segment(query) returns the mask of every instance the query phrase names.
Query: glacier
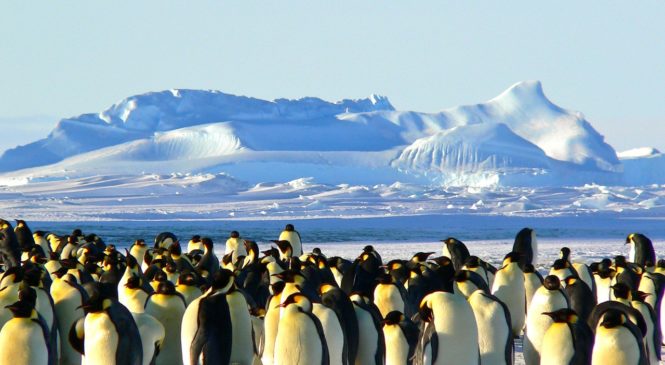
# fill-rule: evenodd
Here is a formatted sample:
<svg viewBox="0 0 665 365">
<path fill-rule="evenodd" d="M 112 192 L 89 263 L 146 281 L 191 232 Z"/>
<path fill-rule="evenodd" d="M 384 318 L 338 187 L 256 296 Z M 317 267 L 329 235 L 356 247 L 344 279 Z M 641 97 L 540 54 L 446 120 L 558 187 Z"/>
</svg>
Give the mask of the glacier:
<svg viewBox="0 0 665 365">
<path fill-rule="evenodd" d="M 539 81 L 526 81 L 515 84 L 490 101 L 429 113 L 397 110 L 385 96 L 371 95 L 367 98 L 331 102 L 312 97 L 268 101 L 211 90 L 176 89 L 131 96 L 98 113 L 61 119 L 46 138 L 5 151 L 0 158 L 0 207 L 3 211 L 45 220 L 134 219 L 248 219 L 308 217 L 368 217 L 406 215 L 469 213 L 542 216 L 571 215 L 602 212 L 656 216 L 665 211 L 665 155 L 653 148 L 641 148 L 617 153 L 580 113 L 557 106 L 546 97 Z"/>
</svg>

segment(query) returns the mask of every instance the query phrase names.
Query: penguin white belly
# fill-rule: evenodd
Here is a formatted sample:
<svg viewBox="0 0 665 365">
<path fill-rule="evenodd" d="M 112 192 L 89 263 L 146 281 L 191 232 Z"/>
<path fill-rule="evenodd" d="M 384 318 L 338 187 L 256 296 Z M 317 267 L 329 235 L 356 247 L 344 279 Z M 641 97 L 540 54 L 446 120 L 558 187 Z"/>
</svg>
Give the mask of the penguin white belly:
<svg viewBox="0 0 665 365">
<path fill-rule="evenodd" d="M 292 294 L 301 292 L 300 291 L 300 290 L 295 283 L 286 283 L 281 293 L 280 304 L 281 304 Z M 283 314 L 285 310 L 285 308 L 281 307 L 280 313 L 280 317 L 284 315 Z"/>
<path fill-rule="evenodd" d="M 504 308 L 501 304 L 494 301 L 484 296 L 481 290 L 476 290 L 468 299 L 473 311 L 478 330 L 478 342 L 481 359 L 481 364 L 500 364 L 511 365 L 506 363 L 506 358 L 505 354 L 507 342 L 512 334 L 510 323 L 507 323 Z"/>
<path fill-rule="evenodd" d="M 274 365 L 318 365 L 322 363 L 323 351 L 322 344 L 315 325 L 308 315 L 299 312 L 297 305 L 290 305 L 285 312 L 279 323 L 279 335 L 276 339 Z"/>
<path fill-rule="evenodd" d="M 592 365 L 634 365 L 638 364 L 640 352 L 639 351 L 639 345 L 636 339 L 633 335 L 627 328 L 620 326 L 610 329 L 599 326 L 596 332 L 592 355 Z"/>
<path fill-rule="evenodd" d="M 385 340 L 385 346 L 386 350 L 385 359 L 385 365 L 403 365 L 408 363 L 409 346 L 402 330 L 399 325 L 385 325 L 383 328 L 383 333 Z"/>
<path fill-rule="evenodd" d="M 80 292 L 62 280 L 58 278 L 51 284 L 51 294 L 53 298 L 55 306 L 55 313 L 58 320 L 57 323 L 58 330 L 61 341 L 61 356 L 60 365 L 77 365 L 81 364 L 81 357 L 80 353 L 73 349 L 68 340 L 69 332 L 72 326 L 77 320 L 85 315 L 83 309 L 78 308 L 82 303 Z"/>
<path fill-rule="evenodd" d="M 165 330 L 162 324 L 152 316 L 144 313 L 131 313 L 136 323 L 141 338 L 143 354 L 143 360 L 142 365 L 150 365 L 155 353 L 155 344 L 161 344 L 165 336 Z"/>
<path fill-rule="evenodd" d="M 254 345 L 256 349 L 253 360 L 253 365 L 262 365 L 261 356 L 263 352 L 264 346 L 264 325 L 263 318 L 257 317 L 252 315 L 251 318 L 252 328 L 254 339 Z"/>
<path fill-rule="evenodd" d="M 460 365 L 475 365 L 479 364 L 478 337 L 477 327 L 473 311 L 470 305 L 463 296 L 449 293 L 438 292 L 430 295 L 436 295 L 440 297 L 435 299 L 432 307 L 436 332 L 438 339 L 438 353 L 435 365 L 453 364 Z"/>
<path fill-rule="evenodd" d="M 654 365 L 658 365 L 659 361 L 657 356 L 657 352 L 660 352 L 662 347 L 659 343 L 658 345 L 654 344 L 654 337 L 655 325 L 656 325 L 652 319 L 650 310 L 646 304 L 638 301 L 632 301 L 632 307 L 638 310 L 641 314 L 646 323 L 647 331 L 644 337 L 643 341 L 647 350 L 649 360 L 649 364 Z"/>
<path fill-rule="evenodd" d="M 492 289 L 492 294 L 499 298 L 509 309 L 511 317 L 511 325 L 514 336 L 519 336 L 525 323 L 525 300 L 526 296 L 523 273 L 518 268 L 515 263 L 511 263 L 512 267 L 507 267 L 498 271 L 495 277 Z"/>
<path fill-rule="evenodd" d="M 335 281 L 339 287 L 341 287 L 342 277 L 343 279 L 343 274 L 335 267 L 331 267 L 330 269 L 334 277 Z"/>
<path fill-rule="evenodd" d="M 375 357 L 376 353 L 378 350 L 378 337 L 379 335 L 376 329 L 373 318 L 370 313 L 353 303 L 354 309 L 357 317 L 359 333 L 358 334 L 358 350 L 355 362 L 356 365 L 374 364 L 376 362 Z"/>
<path fill-rule="evenodd" d="M 639 285 L 638 290 L 649 294 L 651 294 L 645 298 L 645 302 L 649 304 L 655 311 L 659 308 L 656 307 L 658 296 L 657 289 L 655 285 L 655 280 L 658 280 L 653 278 L 653 274 L 646 271 L 643 275 Z"/>
<path fill-rule="evenodd" d="M 544 287 L 540 287 L 532 299 L 526 321 L 526 326 L 523 344 L 523 352 L 526 364 L 539 364 L 540 360 L 540 352 L 543 336 L 553 322 L 552 318 L 541 313 L 551 312 L 568 307 L 567 301 L 563 293 L 558 290 L 554 291 L 549 290 Z"/>
<path fill-rule="evenodd" d="M 293 252 L 293 256 L 299 256 L 303 254 L 302 245 L 300 238 L 297 232 L 293 231 L 282 231 L 278 239 L 283 240 L 289 241 L 291 245 Z"/>
<path fill-rule="evenodd" d="M 14 318 L 6 323 L 0 332 L 0 364 L 17 365 L 48 365 L 48 348 L 46 344 L 43 332 L 40 326 L 29 318 Z"/>
<path fill-rule="evenodd" d="M 574 345 L 572 339 L 572 334 L 567 323 L 553 323 L 543 337 L 541 348 L 540 365 L 568 365 L 575 354 Z"/>
<path fill-rule="evenodd" d="M 399 289 L 394 284 L 378 284 L 374 291 L 374 303 L 378 308 L 383 318 L 392 311 L 399 311 L 404 313 L 405 305 Z"/>
<path fill-rule="evenodd" d="M 278 332 L 278 324 L 279 326 L 281 308 L 276 306 L 278 306 L 281 298 L 280 294 L 275 296 L 271 297 L 266 314 L 264 318 L 264 347 L 262 357 L 262 361 L 263 365 L 272 365 L 274 361 L 274 352 L 275 344 Z"/>
<path fill-rule="evenodd" d="M 629 245 L 630 247 L 628 259 L 629 262 L 633 262 L 634 264 L 636 257 L 636 246 L 634 243 L 630 243 Z"/>
<path fill-rule="evenodd" d="M 191 345 L 198 329 L 198 314 L 200 301 L 203 297 L 199 297 L 187 306 L 182 318 L 181 331 L 181 343 L 182 363 L 188 365 L 192 364 L 189 357 Z"/>
<path fill-rule="evenodd" d="M 343 365 L 343 358 L 344 338 L 341 325 L 335 312 L 321 304 L 317 303 L 313 303 L 313 314 L 318 318 L 321 323 L 322 327 L 329 351 L 330 365 Z"/>
<path fill-rule="evenodd" d="M 156 360 L 156 365 L 178 365 L 182 364 L 181 339 L 181 328 L 182 320 L 185 310 L 184 304 L 179 296 L 171 295 L 156 294 L 151 296 L 146 305 L 145 312 L 154 317 L 163 325 L 166 333 L 161 351 Z"/>
<path fill-rule="evenodd" d="M 542 284 L 538 276 L 534 273 L 524 273 L 525 281 L 525 285 L 526 307 L 527 313 L 528 315 L 528 310 L 532 300 L 533 296 L 536 292 L 542 285 Z"/>
<path fill-rule="evenodd" d="M 594 275 L 594 279 L 596 284 L 597 296 L 597 303 L 599 304 L 606 301 L 610 300 L 612 280 L 611 277 L 603 278 L 597 275 Z"/>
<path fill-rule="evenodd" d="M 233 341 L 230 362 L 231 364 L 246 365 L 252 365 L 254 352 L 252 334 L 252 325 L 247 303 L 242 292 L 235 291 L 226 295 L 229 308 L 232 328 L 232 335 Z"/>
<path fill-rule="evenodd" d="M 147 293 L 140 289 L 131 289 L 124 287 L 121 289 L 119 288 L 118 294 L 118 298 L 119 302 L 125 306 L 130 312 L 135 313 L 143 313 L 146 301 L 148 297 Z"/>
<path fill-rule="evenodd" d="M 115 363 L 116 359 L 116 352 L 119 341 L 118 334 L 113 323 L 107 313 L 103 312 L 97 313 L 90 313 L 86 315 L 84 323 L 84 332 L 85 334 L 84 347 L 85 356 L 83 361 L 83 365 L 121 365 Z"/>
</svg>

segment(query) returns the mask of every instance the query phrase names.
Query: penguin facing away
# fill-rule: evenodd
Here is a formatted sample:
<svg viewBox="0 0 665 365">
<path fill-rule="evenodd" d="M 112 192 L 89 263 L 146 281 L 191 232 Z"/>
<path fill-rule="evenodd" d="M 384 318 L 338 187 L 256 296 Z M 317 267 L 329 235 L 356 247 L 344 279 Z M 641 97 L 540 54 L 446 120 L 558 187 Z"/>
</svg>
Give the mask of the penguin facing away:
<svg viewBox="0 0 665 365">
<path fill-rule="evenodd" d="M 496 297 L 478 288 L 468 297 L 468 301 L 472 308 L 478 329 L 478 343 L 481 360 L 480 364 L 512 365 L 514 360 L 514 343 L 511 325 L 510 313 L 506 305 Z"/>
<path fill-rule="evenodd" d="M 419 331 L 418 327 L 402 313 L 398 311 L 392 311 L 386 315 L 382 322 L 383 326 L 382 330 L 385 341 L 386 354 L 385 355 L 385 365 L 395 365 L 412 364 L 416 346 L 418 341 Z"/>
<path fill-rule="evenodd" d="M 537 264 L 538 258 L 538 248 L 536 236 L 536 231 L 530 228 L 524 228 L 518 232 L 515 238 L 512 251 L 520 253 L 521 257 L 519 263 L 521 268 L 523 269 L 525 264 Z"/>
<path fill-rule="evenodd" d="M 526 295 L 523 272 L 519 266 L 520 254 L 516 252 L 510 252 L 505 258 L 502 266 L 496 273 L 491 293 L 508 306 L 511 317 L 513 334 L 514 338 L 519 336 L 524 326 L 526 309 Z"/>
</svg>

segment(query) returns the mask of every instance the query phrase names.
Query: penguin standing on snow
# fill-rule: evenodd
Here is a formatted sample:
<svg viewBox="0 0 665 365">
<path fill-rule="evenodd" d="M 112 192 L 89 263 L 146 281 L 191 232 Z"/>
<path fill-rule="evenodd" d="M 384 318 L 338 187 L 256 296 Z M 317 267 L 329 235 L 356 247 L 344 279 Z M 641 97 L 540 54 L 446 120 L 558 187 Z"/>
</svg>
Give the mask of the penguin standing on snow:
<svg viewBox="0 0 665 365">
<path fill-rule="evenodd" d="M 347 358 L 346 364 L 355 364 L 355 360 L 358 352 L 359 340 L 359 326 L 353 303 L 346 294 L 339 288 L 329 284 L 324 284 L 320 287 L 321 299 L 322 304 L 334 310 L 341 324 L 344 337 L 344 349 L 343 351 Z"/>
<path fill-rule="evenodd" d="M 57 272 L 50 289 L 50 292 L 54 302 L 59 334 L 61 341 L 61 354 L 60 365 L 77 365 L 81 363 L 81 356 L 71 345 L 67 339 L 69 334 L 69 330 L 77 320 L 85 315 L 84 311 L 81 307 L 88 298 L 87 292 L 78 283 L 73 275 L 66 273 L 66 269 Z"/>
<path fill-rule="evenodd" d="M 279 305 L 284 308 L 284 314 L 279 323 L 278 335 L 275 345 L 275 365 L 282 365 L 291 364 L 298 365 L 329 365 L 329 354 L 326 339 L 320 322 L 312 313 L 312 303 L 307 297 L 299 293 L 293 293 Z"/>
<path fill-rule="evenodd" d="M 514 337 L 518 337 L 524 327 L 526 308 L 525 309 L 526 299 L 526 295 L 524 281 L 524 275 L 519 265 L 521 255 L 516 252 L 510 252 L 505 258 L 503 262 L 503 266 L 497 271 L 492 288 L 492 294 L 507 305 L 510 313 L 512 323 L 511 325 Z"/>
<path fill-rule="evenodd" d="M 55 352 L 51 345 L 49 329 L 44 321 L 35 311 L 36 294 L 33 288 L 24 288 L 19 293 L 19 300 L 6 308 L 11 311 L 13 318 L 5 324 L 0 332 L 0 363 L 18 365 L 51 365 L 57 362 Z"/>
<path fill-rule="evenodd" d="M 656 262 L 656 254 L 651 240 L 643 234 L 637 233 L 632 233 L 626 237 L 626 244 L 630 246 L 630 251 L 628 261 L 639 265 L 642 267 L 646 267 L 648 262 L 652 267 Z"/>
<path fill-rule="evenodd" d="M 550 275 L 544 278 L 543 286 L 537 290 L 531 301 L 531 303 L 526 320 L 526 327 L 523 342 L 523 352 L 525 361 L 527 365 L 539 365 L 541 358 L 540 354 L 543 336 L 552 323 L 552 319 L 547 316 L 543 316 L 542 313 L 556 311 L 560 309 L 564 309 L 569 308 L 568 298 L 562 289 L 558 277 L 554 275 Z"/>
<path fill-rule="evenodd" d="M 75 349 L 84 355 L 85 364 L 138 365 L 142 365 L 143 356 L 141 338 L 135 322 L 130 312 L 107 292 L 108 288 L 93 286 L 91 296 L 83 306 L 86 316 L 78 320 L 72 327 L 69 334 L 69 341 Z"/>
<path fill-rule="evenodd" d="M 451 292 L 437 291 L 427 295 L 422 301 L 419 310 L 421 320 L 425 322 L 418 342 L 418 346 L 415 355 L 415 363 L 438 365 L 448 364 L 465 365 L 477 365 L 480 361 L 478 346 L 478 332 L 472 308 L 464 297 Z"/>
<path fill-rule="evenodd" d="M 407 318 L 399 311 L 392 311 L 386 315 L 382 322 L 383 326 L 382 330 L 385 341 L 386 354 L 385 355 L 385 365 L 408 365 L 412 364 L 416 346 L 418 341 L 419 333 L 419 329 L 412 321 Z"/>
<path fill-rule="evenodd" d="M 581 320 L 585 322 L 587 321 L 596 303 L 596 299 L 593 293 L 586 283 L 575 276 L 570 276 L 564 279 L 565 287 L 565 291 L 570 301 L 570 306 Z"/>
<path fill-rule="evenodd" d="M 515 238 L 512 251 L 514 252 L 518 252 L 521 256 L 519 263 L 521 268 L 523 269 L 525 264 L 531 264 L 536 265 L 538 260 L 538 248 L 536 236 L 536 231 L 530 228 L 524 228 L 518 232 Z"/>
<path fill-rule="evenodd" d="M 180 360 L 182 359 L 180 333 L 181 335 L 181 325 L 186 306 L 185 301 L 181 294 L 176 291 L 174 284 L 169 281 L 164 281 L 159 284 L 155 293 L 149 296 L 145 304 L 145 313 L 149 314 L 159 321 L 164 326 L 166 334 L 164 340 L 162 353 L 157 358 L 156 365 L 165 364 L 181 364 Z"/>
<path fill-rule="evenodd" d="M 541 365 L 586 365 L 590 363 L 593 346 L 594 334 L 585 321 L 578 317 L 574 310 L 565 308 L 552 312 L 548 312 L 541 314 L 548 316 L 552 319 L 553 323 L 546 331 L 541 345 Z"/>
<path fill-rule="evenodd" d="M 514 358 L 514 351 L 513 347 L 514 343 L 512 332 L 510 314 L 507 306 L 496 297 L 483 290 L 478 289 L 468 297 L 468 301 L 472 308 L 478 329 L 478 343 L 481 360 L 480 364 L 512 365 Z"/>
<path fill-rule="evenodd" d="M 284 229 L 280 234 L 278 240 L 284 240 L 289 241 L 292 247 L 294 256 L 301 256 L 303 253 L 301 238 L 299 232 L 295 230 L 293 224 L 287 224 Z"/>
</svg>

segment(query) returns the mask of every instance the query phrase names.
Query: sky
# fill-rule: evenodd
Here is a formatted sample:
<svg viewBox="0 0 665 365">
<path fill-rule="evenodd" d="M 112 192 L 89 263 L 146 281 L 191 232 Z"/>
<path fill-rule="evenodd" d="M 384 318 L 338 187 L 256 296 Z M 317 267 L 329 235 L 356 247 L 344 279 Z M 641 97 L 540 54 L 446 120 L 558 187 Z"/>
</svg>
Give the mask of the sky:
<svg viewBox="0 0 665 365">
<path fill-rule="evenodd" d="M 174 88 L 214 89 L 266 99 L 314 96 L 329 100 L 365 97 L 372 93 L 386 95 L 397 109 L 432 112 L 463 104 L 471 104 L 488 100 L 520 80 L 541 80 L 547 96 L 557 105 L 582 112 L 607 141 L 619 151 L 638 146 L 653 146 L 665 150 L 665 21 L 665 2 L 653 0 L 635 2 L 605 1 L 417 1 L 253 1 L 114 1 L 2 2 L 0 8 L 0 124 L 4 138 L 0 138 L 0 150 L 45 137 L 60 118 L 100 111 L 129 95 Z"/>
</svg>

